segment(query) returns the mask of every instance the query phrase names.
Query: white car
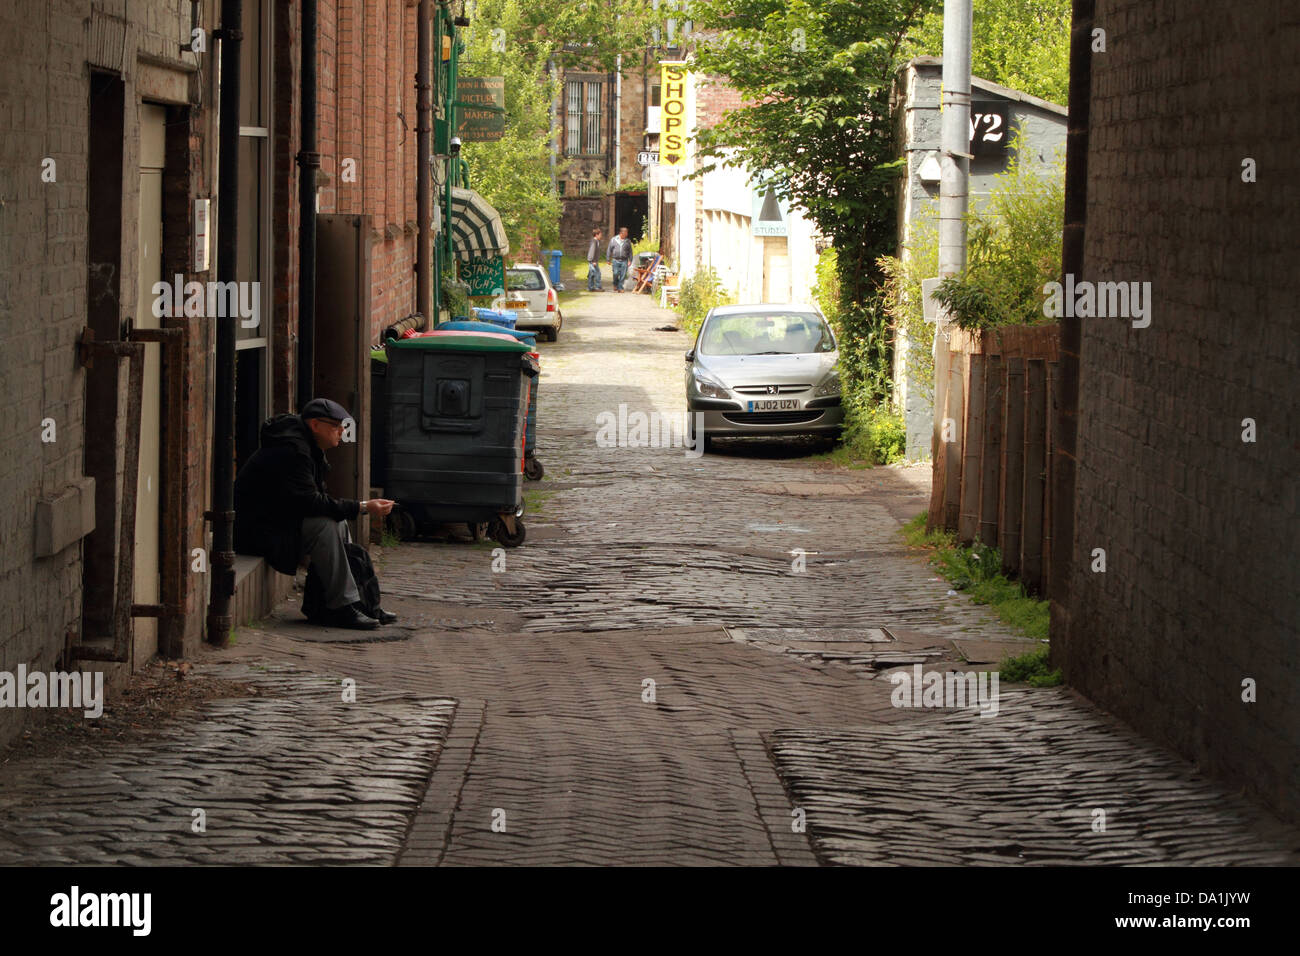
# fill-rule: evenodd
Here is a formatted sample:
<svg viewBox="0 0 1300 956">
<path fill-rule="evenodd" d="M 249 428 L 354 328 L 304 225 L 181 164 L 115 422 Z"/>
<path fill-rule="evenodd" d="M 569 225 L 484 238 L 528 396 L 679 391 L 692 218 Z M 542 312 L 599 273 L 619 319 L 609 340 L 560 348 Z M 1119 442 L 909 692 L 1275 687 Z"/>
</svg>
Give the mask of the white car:
<svg viewBox="0 0 1300 956">
<path fill-rule="evenodd" d="M 533 264 L 518 264 L 505 269 L 506 293 L 494 302 L 494 307 L 517 312 L 518 316 L 516 328 L 521 330 L 542 329 L 546 339 L 552 342 L 556 341 L 564 319 L 559 308 L 558 294 L 551 283 L 547 272 L 542 266 Z"/>
</svg>

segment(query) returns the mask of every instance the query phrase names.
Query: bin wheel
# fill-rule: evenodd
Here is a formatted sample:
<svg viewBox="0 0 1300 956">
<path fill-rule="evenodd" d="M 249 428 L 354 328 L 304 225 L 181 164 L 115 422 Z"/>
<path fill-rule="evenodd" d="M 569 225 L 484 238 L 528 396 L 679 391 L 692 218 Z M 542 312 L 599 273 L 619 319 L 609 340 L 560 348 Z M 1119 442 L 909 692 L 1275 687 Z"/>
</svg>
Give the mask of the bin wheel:
<svg viewBox="0 0 1300 956">
<path fill-rule="evenodd" d="M 537 457 L 530 457 L 525 460 L 524 467 L 524 475 L 528 480 L 535 481 L 541 480 L 545 472 L 544 467 Z"/>
<path fill-rule="evenodd" d="M 418 528 L 414 517 L 407 510 L 395 505 L 388 516 L 388 520 L 399 540 L 406 541 L 414 540 L 417 535 Z"/>
<path fill-rule="evenodd" d="M 514 523 L 516 530 L 512 536 L 501 519 L 494 519 L 489 528 L 489 534 L 502 546 L 512 548 L 517 547 L 525 541 L 526 531 L 523 522 L 516 518 Z"/>
<path fill-rule="evenodd" d="M 488 522 L 472 522 L 467 524 L 467 527 L 474 543 L 478 543 L 484 540 L 487 535 L 488 529 Z"/>
</svg>

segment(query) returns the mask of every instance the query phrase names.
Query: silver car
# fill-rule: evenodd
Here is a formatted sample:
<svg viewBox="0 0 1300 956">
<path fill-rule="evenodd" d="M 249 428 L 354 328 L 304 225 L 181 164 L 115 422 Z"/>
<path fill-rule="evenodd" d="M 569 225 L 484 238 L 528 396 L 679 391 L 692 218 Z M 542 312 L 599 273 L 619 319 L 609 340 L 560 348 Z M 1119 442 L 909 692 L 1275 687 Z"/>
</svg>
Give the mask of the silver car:
<svg viewBox="0 0 1300 956">
<path fill-rule="evenodd" d="M 837 438 L 843 425 L 837 344 L 828 323 L 814 307 L 805 305 L 761 304 L 725 306 L 710 310 L 701 327 L 694 348 L 686 353 L 686 389 L 691 433 L 708 449 L 714 437 L 816 434 Z"/>
<path fill-rule="evenodd" d="M 518 312 L 516 328 L 523 330 L 541 330 L 546 339 L 553 342 L 557 340 L 563 319 L 556 290 L 552 285 L 547 271 L 538 264 L 519 264 L 505 269 L 506 293 L 498 300 L 501 308 Z"/>
</svg>

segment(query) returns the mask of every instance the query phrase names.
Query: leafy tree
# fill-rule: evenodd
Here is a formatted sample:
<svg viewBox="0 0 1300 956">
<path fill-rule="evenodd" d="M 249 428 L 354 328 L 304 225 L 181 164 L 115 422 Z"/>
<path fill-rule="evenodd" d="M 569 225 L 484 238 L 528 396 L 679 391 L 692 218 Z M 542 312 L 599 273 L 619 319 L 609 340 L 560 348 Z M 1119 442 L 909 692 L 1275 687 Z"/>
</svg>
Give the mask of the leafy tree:
<svg viewBox="0 0 1300 956">
<path fill-rule="evenodd" d="M 1071 0 L 974 0 L 972 24 L 972 72 L 980 77 L 1062 105 L 1067 103 Z M 941 3 L 922 19 L 905 48 L 907 58 L 918 55 L 941 55 L 943 43 L 943 12 Z"/>
<path fill-rule="evenodd" d="M 505 80 L 505 134 L 499 142 L 465 143 L 461 156 L 468 161 L 472 185 L 499 211 L 513 249 L 519 249 L 525 235 L 535 235 L 543 247 L 557 244 L 562 203 L 552 188 L 550 165 L 554 132 L 551 127 L 550 106 L 558 92 L 550 67 L 580 66 L 605 72 L 614 70 L 620 54 L 627 57 L 624 66 L 631 68 L 631 56 L 645 50 L 653 29 L 679 13 L 673 3 L 665 2 L 658 8 L 642 0 L 472 0 L 465 7 L 472 26 L 465 32 L 466 48 L 460 62 L 460 76 L 503 76 Z"/>
<path fill-rule="evenodd" d="M 534 234 L 544 247 L 557 242 L 561 205 L 550 180 L 551 128 L 549 109 L 556 87 L 546 68 L 546 45 L 520 41 L 532 29 L 522 0 L 478 0 L 460 64 L 460 76 L 504 76 L 505 113 L 504 136 L 496 142 L 465 142 L 461 152 L 469 167 L 471 184 L 499 211 L 512 248 L 519 249 L 525 235 Z"/>
<path fill-rule="evenodd" d="M 876 260 L 894 250 L 896 209 L 893 186 L 904 164 L 896 155 L 889 96 L 909 33 L 937 0 L 696 0 L 689 9 L 697 28 L 719 32 L 697 49 L 692 69 L 722 78 L 744 96 L 747 105 L 729 112 L 715 127 L 697 133 L 702 173 L 726 158 L 728 149 L 739 150 L 747 166 L 772 177 L 771 188 L 803 211 L 835 245 L 841 303 L 839 318 L 846 386 L 876 403 L 889 397 L 889 323 L 877 293 L 881 276 Z"/>
</svg>

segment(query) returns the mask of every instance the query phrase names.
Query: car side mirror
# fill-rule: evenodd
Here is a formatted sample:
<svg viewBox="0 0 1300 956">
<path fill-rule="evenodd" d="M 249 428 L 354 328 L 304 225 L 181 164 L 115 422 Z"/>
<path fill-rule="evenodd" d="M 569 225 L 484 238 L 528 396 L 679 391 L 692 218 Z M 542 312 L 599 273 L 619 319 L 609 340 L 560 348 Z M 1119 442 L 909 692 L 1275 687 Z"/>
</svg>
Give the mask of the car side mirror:
<svg viewBox="0 0 1300 956">
<path fill-rule="evenodd" d="M 685 353 L 685 361 L 688 363 L 692 363 L 695 358 L 695 350 L 691 349 Z"/>
</svg>

